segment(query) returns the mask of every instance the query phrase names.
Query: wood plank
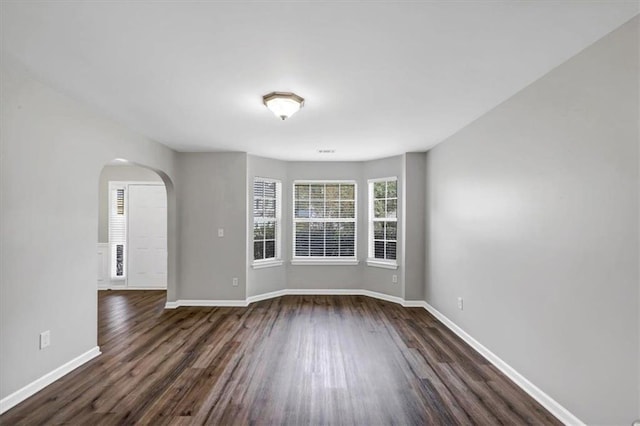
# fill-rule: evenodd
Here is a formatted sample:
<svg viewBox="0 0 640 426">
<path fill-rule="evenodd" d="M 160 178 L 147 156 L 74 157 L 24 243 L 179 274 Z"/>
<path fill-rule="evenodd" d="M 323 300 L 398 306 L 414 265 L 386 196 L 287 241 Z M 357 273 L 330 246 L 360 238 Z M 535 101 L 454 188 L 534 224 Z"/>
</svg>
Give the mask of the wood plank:
<svg viewBox="0 0 640 426">
<path fill-rule="evenodd" d="M 103 354 L 0 416 L 0 424 L 143 424 L 166 425 L 234 424 L 465 424 L 518 424 L 559 425 L 559 421 L 426 311 L 361 296 L 287 296 L 255 303 L 245 308 L 217 308 L 195 307 L 164 310 L 165 293 L 160 291 L 100 291 L 98 337 Z"/>
</svg>

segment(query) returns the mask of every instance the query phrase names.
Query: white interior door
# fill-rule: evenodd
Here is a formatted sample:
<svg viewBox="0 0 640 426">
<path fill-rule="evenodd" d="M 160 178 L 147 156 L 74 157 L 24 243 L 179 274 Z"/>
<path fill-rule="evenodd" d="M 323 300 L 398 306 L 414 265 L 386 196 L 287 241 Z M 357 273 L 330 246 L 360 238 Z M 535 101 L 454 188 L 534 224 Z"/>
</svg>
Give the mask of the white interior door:
<svg viewBox="0 0 640 426">
<path fill-rule="evenodd" d="M 132 288 L 166 288 L 167 284 L 167 203 L 165 187 L 160 185 L 133 184 L 128 187 L 129 191 L 128 196 L 129 203 L 128 218 L 128 272 L 127 287 Z"/>
</svg>

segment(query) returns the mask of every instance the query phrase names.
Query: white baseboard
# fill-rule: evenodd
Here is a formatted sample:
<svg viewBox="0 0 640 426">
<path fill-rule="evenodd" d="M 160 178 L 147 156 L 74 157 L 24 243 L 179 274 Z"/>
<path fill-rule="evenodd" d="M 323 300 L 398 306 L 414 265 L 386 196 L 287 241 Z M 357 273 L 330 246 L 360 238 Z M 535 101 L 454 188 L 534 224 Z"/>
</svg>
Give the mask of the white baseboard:
<svg viewBox="0 0 640 426">
<path fill-rule="evenodd" d="M 119 290 L 163 290 L 167 290 L 167 287 L 165 286 L 156 286 L 152 287 L 130 287 L 122 288 Z"/>
<path fill-rule="evenodd" d="M 181 299 L 176 301 L 167 301 L 165 305 L 165 309 L 174 309 L 180 307 L 243 307 L 247 306 L 247 300 L 191 300 Z"/>
<path fill-rule="evenodd" d="M 365 290 L 361 289 L 285 289 L 286 295 L 362 295 Z"/>
<path fill-rule="evenodd" d="M 106 285 L 108 286 L 100 286 L 99 285 L 98 290 L 133 290 L 137 291 L 144 290 L 167 290 L 167 286 L 161 287 L 163 286 L 151 287 L 124 287 L 110 286 Z"/>
<path fill-rule="evenodd" d="M 579 419 L 547 394 L 532 383 L 499 357 L 479 342 L 448 318 L 426 302 L 422 302 L 422 306 L 447 327 L 478 352 L 529 395 L 538 402 L 563 423 L 567 425 L 583 426 L 586 424 Z"/>
<path fill-rule="evenodd" d="M 404 305 L 404 301 L 402 298 L 368 290 L 362 289 L 284 289 L 247 297 L 245 300 L 186 300 L 180 299 L 176 301 L 167 301 L 165 305 L 165 309 L 174 309 L 183 306 L 230 307 L 245 307 L 252 303 L 260 301 L 288 295 L 353 295 L 368 296 L 374 298 Z"/>
<path fill-rule="evenodd" d="M 0 414 L 4 413 L 18 404 L 36 393 L 60 378 L 94 358 L 101 354 L 99 347 L 97 346 L 82 354 L 52 371 L 39 378 L 22 388 L 0 400 Z"/>
<path fill-rule="evenodd" d="M 391 302 L 396 303 L 402 305 L 404 305 L 405 301 L 400 297 L 389 295 L 382 293 L 377 292 L 368 290 L 363 290 L 363 291 L 362 295 L 367 296 L 374 298 Z"/>
<path fill-rule="evenodd" d="M 366 296 L 399 304 L 403 304 L 403 299 L 399 297 L 364 289 L 288 289 L 282 290 L 287 295 L 351 295 Z"/>
<path fill-rule="evenodd" d="M 406 300 L 401 304 L 405 307 L 417 307 L 426 308 L 425 306 L 426 302 L 419 300 Z"/>
<path fill-rule="evenodd" d="M 178 301 L 167 301 L 165 305 L 165 309 L 175 309 L 179 307 Z"/>
<path fill-rule="evenodd" d="M 247 305 L 256 302 L 260 301 L 279 297 L 284 296 L 288 294 L 286 289 L 282 289 L 284 290 L 279 290 L 271 292 L 261 294 L 247 297 L 246 302 L 247 300 Z"/>
</svg>

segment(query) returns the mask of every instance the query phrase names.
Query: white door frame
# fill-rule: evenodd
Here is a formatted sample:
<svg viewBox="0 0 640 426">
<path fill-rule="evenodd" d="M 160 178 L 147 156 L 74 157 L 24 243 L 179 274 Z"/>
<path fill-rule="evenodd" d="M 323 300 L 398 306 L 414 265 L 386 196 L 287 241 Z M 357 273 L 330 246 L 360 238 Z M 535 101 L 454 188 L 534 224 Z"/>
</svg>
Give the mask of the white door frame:
<svg viewBox="0 0 640 426">
<path fill-rule="evenodd" d="M 108 279 L 102 282 L 98 282 L 98 290 L 139 290 L 143 288 L 132 288 L 128 286 L 128 263 L 129 251 L 127 247 L 126 254 L 127 260 L 125 264 L 127 268 L 124 279 L 120 280 L 115 280 L 111 279 L 111 250 L 107 249 L 107 268 L 106 275 Z M 166 185 L 161 181 L 108 181 L 108 198 L 112 191 L 112 186 L 124 186 L 128 189 L 125 192 L 125 209 L 128 210 L 129 202 L 129 185 L 136 185 L 159 186 L 164 187 L 166 193 Z M 167 287 L 145 287 L 144 290 L 167 290 Z M 127 213 L 127 224 L 126 235 L 127 245 L 129 240 L 129 228 L 128 224 L 129 216 Z M 100 253 L 104 243 L 98 243 L 98 253 Z M 107 204 L 109 210 L 111 207 L 110 198 Z M 109 222 L 109 215 L 107 218 L 107 227 Z M 111 242 L 107 243 L 110 248 Z M 167 231 L 167 239 L 168 237 L 168 229 Z"/>
</svg>

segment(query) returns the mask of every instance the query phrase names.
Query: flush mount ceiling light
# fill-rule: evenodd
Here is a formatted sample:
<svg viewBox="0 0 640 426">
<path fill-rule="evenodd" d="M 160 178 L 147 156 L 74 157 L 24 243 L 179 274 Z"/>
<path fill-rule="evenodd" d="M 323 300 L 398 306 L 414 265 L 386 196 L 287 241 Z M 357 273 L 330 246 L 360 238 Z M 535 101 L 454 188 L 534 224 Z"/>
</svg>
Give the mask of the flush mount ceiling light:
<svg viewBox="0 0 640 426">
<path fill-rule="evenodd" d="M 304 104 L 304 99 L 296 94 L 289 92 L 273 92 L 263 96 L 263 102 L 265 106 L 277 116 L 283 120 L 287 119 L 301 109 Z"/>
</svg>

